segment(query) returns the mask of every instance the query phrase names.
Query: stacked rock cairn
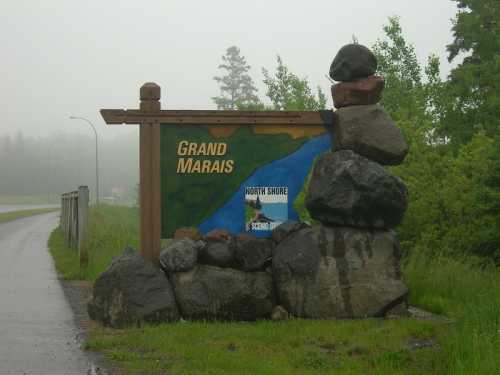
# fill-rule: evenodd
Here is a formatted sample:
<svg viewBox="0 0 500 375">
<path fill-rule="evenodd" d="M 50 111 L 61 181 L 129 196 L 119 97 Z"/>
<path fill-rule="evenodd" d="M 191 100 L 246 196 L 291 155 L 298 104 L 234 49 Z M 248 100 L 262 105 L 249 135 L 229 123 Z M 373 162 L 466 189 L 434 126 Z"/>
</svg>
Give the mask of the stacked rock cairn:
<svg viewBox="0 0 500 375">
<path fill-rule="evenodd" d="M 274 230 L 271 238 L 256 238 L 246 234 L 233 235 L 222 229 L 217 229 L 204 236 L 195 228 L 182 228 L 177 231 L 172 242 L 161 251 L 160 268 L 144 260 L 135 249 L 127 248 L 95 282 L 88 310 L 91 318 L 112 326 L 118 327 L 143 320 L 157 322 L 185 319 L 250 320 L 270 318 L 280 320 L 290 316 L 321 319 L 377 317 L 405 313 L 408 290 L 400 277 L 400 247 L 393 228 L 401 222 L 407 206 L 407 190 L 402 181 L 382 166 L 401 164 L 409 150 L 400 131 L 379 104 L 384 86 L 384 79 L 374 75 L 377 68 L 376 58 L 370 50 L 358 44 L 350 44 L 341 49 L 331 65 L 330 76 L 339 83 L 331 87 L 335 111 L 332 135 L 333 151 L 320 155 L 315 162 L 306 197 L 306 206 L 312 218 L 318 222 L 313 225 L 288 220 Z"/>
<path fill-rule="evenodd" d="M 330 316 L 355 318 L 369 316 L 382 316 L 391 310 L 406 306 L 407 288 L 400 278 L 400 247 L 393 228 L 401 222 L 408 203 L 407 189 L 403 182 L 382 166 L 401 164 L 408 151 L 408 147 L 400 131 L 382 107 L 378 105 L 384 88 L 384 78 L 375 75 L 378 60 L 368 48 L 358 44 L 350 44 L 341 48 L 331 65 L 330 76 L 339 83 L 332 86 L 332 94 L 335 108 L 332 136 L 333 151 L 320 155 L 315 162 L 306 199 L 306 206 L 312 218 L 320 222 L 317 226 L 304 230 L 292 240 L 296 243 L 302 243 L 308 236 L 314 245 L 303 251 L 315 252 L 320 259 L 317 264 L 317 273 L 304 285 L 317 291 L 302 295 L 314 295 L 317 300 L 313 304 L 305 300 L 303 305 L 296 304 L 293 311 L 297 316 L 324 317 Z M 285 300 L 296 298 L 298 291 L 286 291 Z M 287 278 L 287 271 L 283 271 L 283 277 Z M 298 269 L 291 268 L 293 275 Z"/>
</svg>

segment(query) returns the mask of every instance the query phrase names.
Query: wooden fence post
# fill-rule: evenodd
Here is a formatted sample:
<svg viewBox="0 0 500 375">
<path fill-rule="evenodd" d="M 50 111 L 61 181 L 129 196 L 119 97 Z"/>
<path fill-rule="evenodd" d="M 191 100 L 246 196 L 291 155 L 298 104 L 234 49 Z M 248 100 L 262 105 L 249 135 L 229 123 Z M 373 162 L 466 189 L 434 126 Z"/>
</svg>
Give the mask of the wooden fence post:
<svg viewBox="0 0 500 375">
<path fill-rule="evenodd" d="M 63 232 L 64 232 L 64 215 L 65 213 L 64 208 L 65 210 L 64 201 L 64 194 L 62 194 L 61 197 L 61 203 L 60 220 L 60 227 Z"/>
<path fill-rule="evenodd" d="M 67 234 L 66 238 L 68 246 L 71 246 L 71 239 L 72 219 L 72 210 L 71 197 L 71 193 L 68 193 L 67 200 L 68 213 L 67 214 Z"/>
<path fill-rule="evenodd" d="M 71 226 L 71 230 L 70 243 L 71 247 L 76 248 L 77 246 L 77 223 L 78 215 L 77 208 L 78 210 L 77 201 L 77 195 L 73 192 L 72 191 L 71 198 L 71 207 L 72 211 Z"/>
<path fill-rule="evenodd" d="M 80 266 L 88 264 L 88 215 L 89 195 L 89 191 L 87 186 L 80 186 L 78 189 L 78 246 Z"/>
<path fill-rule="evenodd" d="M 65 194 L 65 227 L 64 229 L 66 240 L 68 240 L 69 232 L 70 213 L 69 198 L 69 193 Z"/>
<path fill-rule="evenodd" d="M 140 237 L 141 255 L 145 258 L 157 264 L 159 260 L 160 247 L 161 241 L 161 203 L 160 180 L 160 124 L 153 121 L 140 124 Z M 160 111 L 161 107 L 160 101 L 161 93 L 160 87 L 154 83 L 146 83 L 140 89 L 140 110 L 144 112 L 155 112 Z"/>
</svg>

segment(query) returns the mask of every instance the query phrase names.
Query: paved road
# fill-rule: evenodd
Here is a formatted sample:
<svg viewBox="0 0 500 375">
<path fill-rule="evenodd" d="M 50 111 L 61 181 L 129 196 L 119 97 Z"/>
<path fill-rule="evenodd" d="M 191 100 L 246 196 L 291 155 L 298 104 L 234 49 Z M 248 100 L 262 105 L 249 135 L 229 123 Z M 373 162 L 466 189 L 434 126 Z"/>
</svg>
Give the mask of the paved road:
<svg viewBox="0 0 500 375">
<path fill-rule="evenodd" d="M 79 346 L 79 332 L 74 323 L 71 308 L 65 299 L 63 290 L 57 279 L 52 259 L 46 245 L 50 231 L 56 226 L 58 213 L 51 213 L 17 220 L 0 225 L 0 374 L 5 375 L 27 374 L 32 375 L 69 375 L 90 374 L 94 372 L 89 359 Z"/>
<path fill-rule="evenodd" d="M 2 213 L 14 211 L 26 210 L 35 209 L 45 208 L 60 207 L 57 205 L 1 205 L 0 203 L 0 213 Z"/>
</svg>

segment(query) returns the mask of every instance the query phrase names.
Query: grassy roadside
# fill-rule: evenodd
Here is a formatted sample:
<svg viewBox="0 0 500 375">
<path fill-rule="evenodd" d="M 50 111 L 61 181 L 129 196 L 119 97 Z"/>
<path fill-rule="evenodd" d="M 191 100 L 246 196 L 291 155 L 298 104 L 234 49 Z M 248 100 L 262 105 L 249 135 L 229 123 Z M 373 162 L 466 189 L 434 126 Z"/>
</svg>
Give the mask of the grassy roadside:
<svg viewBox="0 0 500 375">
<path fill-rule="evenodd" d="M 60 204 L 60 198 L 59 194 L 51 194 L 49 201 L 47 194 L 35 195 L 8 195 L 0 194 L 0 204 L 33 204 L 31 205 L 38 204 Z"/>
<path fill-rule="evenodd" d="M 301 320 L 297 319 L 284 322 L 263 321 L 254 323 L 218 323 L 192 322 L 160 325 L 118 331 L 100 328 L 94 329 L 86 348 L 103 350 L 109 359 L 119 362 L 129 374 L 298 374 L 326 374 L 330 373 L 353 374 L 415 374 L 430 373 L 439 359 L 439 348 L 436 343 L 436 337 L 442 337 L 447 328 L 436 323 L 411 320 L 398 321 L 394 320 L 325 321 Z"/>
<path fill-rule="evenodd" d="M 456 323 L 450 326 L 435 321 L 397 320 L 319 321 L 292 320 L 285 322 L 228 323 L 183 322 L 113 331 L 96 325 L 91 328 L 86 348 L 102 351 L 106 357 L 124 368 L 126 374 L 261 374 L 451 374 L 468 375 L 497 373 L 500 363 L 500 275 L 497 269 L 476 265 L 471 259 L 461 259 L 415 257 L 406 261 L 404 272 L 411 291 L 411 304 L 451 317 Z M 114 256 L 119 255 L 127 243 L 137 246 L 138 219 L 137 210 L 131 208 L 104 206 L 91 210 L 90 260 L 88 269 L 78 270 L 76 253 L 65 248 L 61 233 L 57 230 L 51 235 L 50 246 L 59 272 L 68 279 L 94 280 Z"/>
<path fill-rule="evenodd" d="M 113 258 L 121 254 L 126 245 L 131 245 L 135 248 L 138 248 L 139 241 L 138 234 L 139 222 L 137 209 L 131 207 L 102 205 L 97 208 L 91 207 L 89 215 L 89 258 L 88 265 L 85 269 L 80 269 L 77 253 L 67 247 L 62 231 L 58 227 L 51 235 L 49 241 L 49 248 L 54 258 L 56 267 L 60 275 L 67 280 L 85 280 L 93 282 L 106 268 L 110 263 Z"/>
<path fill-rule="evenodd" d="M 52 212 L 58 211 L 60 209 L 58 208 L 44 208 L 42 209 L 37 209 L 23 210 L 0 213 L 0 224 L 15 220 L 21 218 Z"/>
</svg>

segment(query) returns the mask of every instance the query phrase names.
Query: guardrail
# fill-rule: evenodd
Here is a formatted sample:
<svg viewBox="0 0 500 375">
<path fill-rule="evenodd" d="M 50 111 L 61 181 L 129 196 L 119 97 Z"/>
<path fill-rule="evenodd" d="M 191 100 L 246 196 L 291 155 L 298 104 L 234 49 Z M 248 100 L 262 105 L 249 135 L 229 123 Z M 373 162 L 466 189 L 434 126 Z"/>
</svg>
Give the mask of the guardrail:
<svg viewBox="0 0 500 375">
<path fill-rule="evenodd" d="M 61 199 L 61 207 L 60 226 L 66 238 L 69 247 L 77 249 L 79 253 L 80 266 L 88 263 L 88 218 L 89 196 L 89 191 L 87 186 L 80 186 L 77 191 L 74 191 L 62 194 Z"/>
</svg>

